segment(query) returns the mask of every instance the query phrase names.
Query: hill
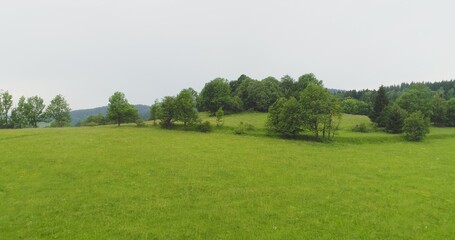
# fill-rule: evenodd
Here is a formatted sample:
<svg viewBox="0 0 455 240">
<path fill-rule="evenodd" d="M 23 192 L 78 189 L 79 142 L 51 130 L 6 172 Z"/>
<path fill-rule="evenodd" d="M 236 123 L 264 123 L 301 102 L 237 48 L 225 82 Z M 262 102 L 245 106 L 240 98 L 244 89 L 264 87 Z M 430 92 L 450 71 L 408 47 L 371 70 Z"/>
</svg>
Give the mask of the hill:
<svg viewBox="0 0 455 240">
<path fill-rule="evenodd" d="M 107 112 L 107 106 L 102 106 L 104 107 L 100 107 L 89 109 L 77 110 L 71 111 L 71 116 L 72 122 L 71 120 L 71 125 L 76 125 L 76 123 L 86 118 L 91 115 L 94 115 L 101 114 L 105 116 Z M 149 119 L 150 113 L 150 106 L 139 104 L 133 106 L 139 111 L 138 112 L 141 119 L 145 120 Z"/>
</svg>

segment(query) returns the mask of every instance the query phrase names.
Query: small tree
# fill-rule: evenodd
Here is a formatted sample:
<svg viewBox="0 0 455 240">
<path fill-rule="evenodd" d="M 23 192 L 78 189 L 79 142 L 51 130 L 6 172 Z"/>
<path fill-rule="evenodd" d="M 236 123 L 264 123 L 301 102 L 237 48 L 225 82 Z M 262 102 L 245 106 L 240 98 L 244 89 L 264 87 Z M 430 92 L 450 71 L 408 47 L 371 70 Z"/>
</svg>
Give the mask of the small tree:
<svg viewBox="0 0 455 240">
<path fill-rule="evenodd" d="M 184 89 L 178 95 L 177 94 L 175 108 L 176 106 L 176 119 L 182 121 L 184 124 L 185 129 L 189 123 L 190 124 L 191 124 L 196 121 L 198 117 L 198 113 L 196 107 L 196 99 L 194 95 L 193 96 L 193 91 L 189 89 Z"/>
<path fill-rule="evenodd" d="M 166 96 L 163 100 L 160 105 L 160 111 L 158 115 L 160 118 L 160 124 L 161 124 L 163 128 L 171 128 L 173 125 L 173 123 L 176 119 L 176 97 Z"/>
<path fill-rule="evenodd" d="M 57 95 L 51 102 L 49 106 L 47 107 L 46 111 L 46 115 L 50 120 L 54 120 L 51 126 L 59 127 L 68 126 L 71 120 L 70 112 L 71 110 L 68 103 L 66 102 L 65 98 L 61 95 Z"/>
<path fill-rule="evenodd" d="M 107 116 L 106 116 L 108 119 L 116 122 L 119 127 L 121 123 L 131 122 L 135 122 L 139 117 L 137 109 L 132 105 L 128 103 L 127 99 L 126 99 L 124 94 L 120 92 L 115 92 L 109 99 L 108 109 L 107 112 Z"/>
<path fill-rule="evenodd" d="M 405 119 L 403 130 L 406 135 L 406 139 L 410 141 L 421 141 L 426 134 L 429 133 L 429 120 L 419 111 L 416 112 L 411 114 Z"/>
<path fill-rule="evenodd" d="M 282 98 L 278 99 L 271 107 L 269 111 L 267 126 L 269 131 L 277 133 L 286 137 L 294 137 L 298 135 L 302 129 L 303 120 L 302 117 L 301 107 L 298 101 L 292 96 L 289 100 Z"/>
<path fill-rule="evenodd" d="M 384 86 L 381 86 L 378 91 L 373 101 L 373 108 L 370 116 L 369 116 L 372 122 L 376 123 L 379 127 L 383 127 L 385 126 L 381 120 L 380 122 L 380 117 L 382 113 L 388 104 L 388 100 L 386 94 Z"/>
<path fill-rule="evenodd" d="M 12 110 L 11 117 L 11 121 L 13 128 L 24 128 L 28 126 L 29 125 L 28 122 L 26 114 L 26 109 L 25 111 L 26 105 L 26 100 L 24 96 L 21 96 L 18 102 L 18 103 L 17 107 Z"/>
<path fill-rule="evenodd" d="M 43 122 L 46 121 L 46 116 L 44 112 L 45 107 L 44 100 L 40 97 L 38 96 L 28 97 L 24 105 L 24 114 L 28 122 L 28 125 L 33 126 L 31 127 L 37 128 L 39 122 Z"/>
<path fill-rule="evenodd" d="M 400 108 L 397 104 L 393 104 L 393 105 L 388 107 L 384 110 L 386 113 L 385 126 L 385 130 L 390 133 L 399 134 L 397 133 L 402 133 L 403 129 L 404 121 L 406 117 L 407 113 L 406 111 Z"/>
<path fill-rule="evenodd" d="M 11 127 L 9 121 L 9 114 L 13 103 L 12 99 L 12 95 L 7 91 L 3 92 L 0 92 L 0 128 L 7 128 Z"/>
<path fill-rule="evenodd" d="M 159 112 L 160 114 L 160 111 L 161 103 L 156 99 L 154 103 L 151 107 L 150 114 L 150 119 L 153 120 L 153 124 L 156 125 L 156 120 L 160 119 Z"/>
<path fill-rule="evenodd" d="M 335 125 L 341 118 L 340 110 L 340 105 L 335 97 L 329 93 L 326 89 L 319 85 L 310 83 L 301 94 L 300 102 L 302 107 L 302 113 L 301 117 L 305 120 L 305 127 L 314 133 L 316 138 L 322 137 L 323 140 L 330 140 L 334 135 L 337 128 Z"/>
<path fill-rule="evenodd" d="M 224 123 L 224 118 L 223 120 L 224 114 L 224 112 L 221 106 L 217 111 L 216 113 L 216 117 L 217 127 L 221 127 Z"/>
</svg>

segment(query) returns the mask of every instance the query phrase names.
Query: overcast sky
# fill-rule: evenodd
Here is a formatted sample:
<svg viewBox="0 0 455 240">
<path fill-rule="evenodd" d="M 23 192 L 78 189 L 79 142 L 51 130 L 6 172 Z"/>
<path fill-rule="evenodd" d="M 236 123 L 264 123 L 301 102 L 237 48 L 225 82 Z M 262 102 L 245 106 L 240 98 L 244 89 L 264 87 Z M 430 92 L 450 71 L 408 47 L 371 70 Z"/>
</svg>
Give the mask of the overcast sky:
<svg viewBox="0 0 455 240">
<path fill-rule="evenodd" d="M 382 84 L 387 85 L 413 81 L 435 81 L 455 79 L 455 0 L 408 0 L 342 0 L 295 1 L 287 0 L 231 0 L 227 1 L 207 0 L 38 0 L 1 0 L 0 5 L 0 89 L 7 90 L 17 98 L 21 95 L 29 96 L 38 95 L 49 101 L 57 94 L 64 95 L 73 109 L 89 108 L 106 105 L 109 97 L 116 91 L 123 91 L 131 103 L 151 104 L 156 98 L 176 94 L 183 88 L 192 87 L 199 92 L 205 83 L 217 77 L 236 79 L 242 73 L 256 79 L 262 79 L 268 76 L 281 77 L 287 73 L 296 78 L 302 74 L 311 72 L 324 81 L 326 87 L 344 89 L 376 88 Z"/>
</svg>

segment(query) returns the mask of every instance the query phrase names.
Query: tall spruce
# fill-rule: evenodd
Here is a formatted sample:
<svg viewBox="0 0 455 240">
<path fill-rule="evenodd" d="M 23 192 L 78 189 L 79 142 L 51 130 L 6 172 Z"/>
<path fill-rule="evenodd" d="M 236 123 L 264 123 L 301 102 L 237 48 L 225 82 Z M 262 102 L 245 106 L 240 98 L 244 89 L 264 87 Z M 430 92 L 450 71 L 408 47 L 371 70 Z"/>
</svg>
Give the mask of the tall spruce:
<svg viewBox="0 0 455 240">
<path fill-rule="evenodd" d="M 373 104 L 373 110 L 370 116 L 369 116 L 371 120 L 379 126 L 383 127 L 384 124 L 380 121 L 381 117 L 380 119 L 381 114 L 387 106 L 388 105 L 388 101 L 385 90 L 384 86 L 381 85 L 374 99 Z"/>
</svg>

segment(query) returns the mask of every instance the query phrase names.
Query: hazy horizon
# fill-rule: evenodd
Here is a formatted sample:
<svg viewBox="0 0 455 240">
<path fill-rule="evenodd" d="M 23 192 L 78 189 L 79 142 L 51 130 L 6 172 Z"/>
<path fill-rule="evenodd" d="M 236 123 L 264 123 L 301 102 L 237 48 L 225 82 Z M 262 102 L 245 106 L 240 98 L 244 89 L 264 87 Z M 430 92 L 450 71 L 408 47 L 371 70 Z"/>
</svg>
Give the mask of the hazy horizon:
<svg viewBox="0 0 455 240">
<path fill-rule="evenodd" d="M 455 7 L 455 1 L 363 1 L 357 0 L 341 1 L 238 1 L 221 2 L 204 0 L 188 1 L 177 0 L 89 1 L 26 0 L 5 2 L 0 4 L 0 89 L 8 90 L 14 97 L 40 95 L 47 103 L 57 94 L 64 95 L 73 110 L 107 106 L 108 98 L 116 91 L 123 91 L 131 104 L 152 104 L 155 99 L 168 95 L 176 95 L 181 89 L 191 87 L 199 92 L 206 82 L 218 77 L 233 80 L 244 74 L 259 80 L 269 76 L 280 78 L 287 73 L 295 78 L 312 71 L 328 88 L 341 89 L 375 89 L 382 85 L 393 85 L 405 82 L 430 82 L 455 79 L 455 53 L 452 11 Z"/>
</svg>

